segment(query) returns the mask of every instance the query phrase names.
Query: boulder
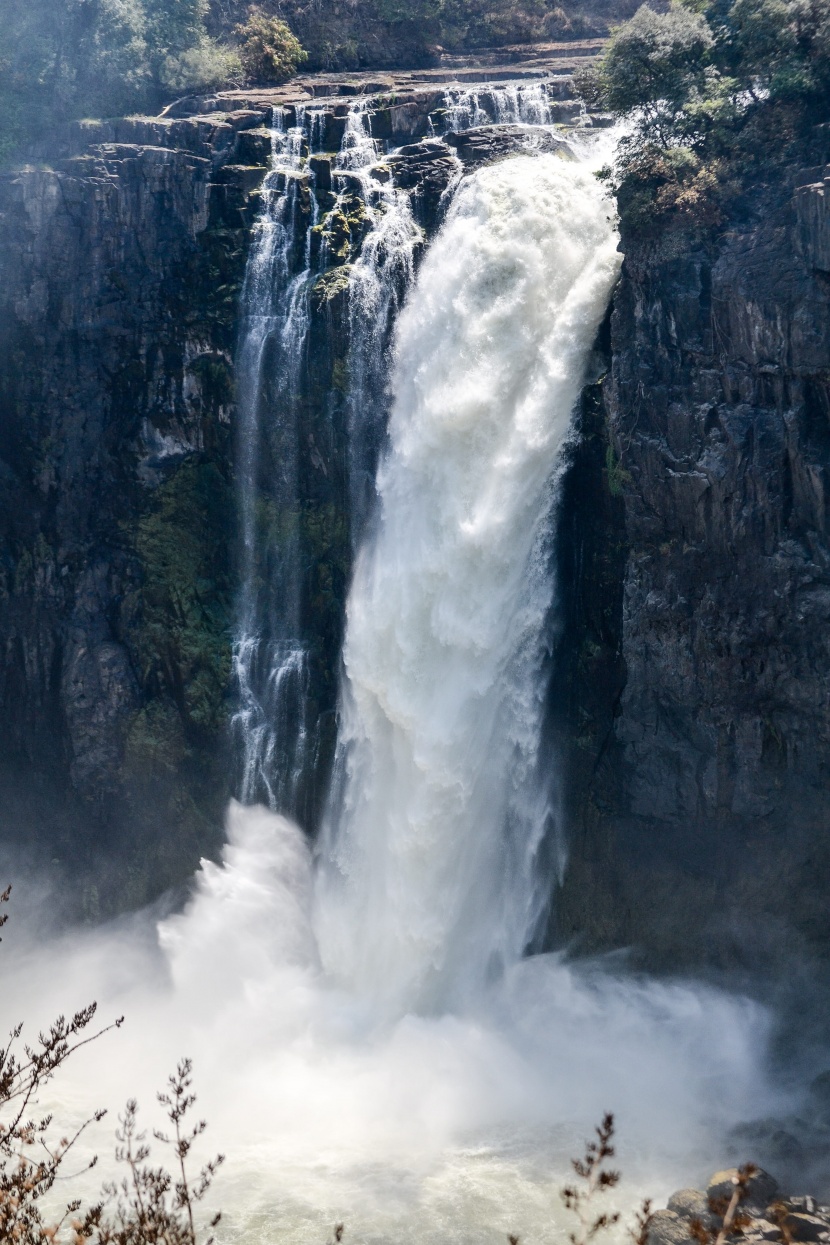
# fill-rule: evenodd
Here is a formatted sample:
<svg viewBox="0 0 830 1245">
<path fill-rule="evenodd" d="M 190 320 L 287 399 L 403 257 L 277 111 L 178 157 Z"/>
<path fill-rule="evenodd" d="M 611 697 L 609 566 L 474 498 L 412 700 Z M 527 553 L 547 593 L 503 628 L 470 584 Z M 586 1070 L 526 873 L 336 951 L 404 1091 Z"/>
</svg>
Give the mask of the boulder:
<svg viewBox="0 0 830 1245">
<path fill-rule="evenodd" d="M 778 1192 L 778 1184 L 772 1176 L 759 1167 L 748 1183 L 744 1208 L 750 1213 L 763 1211 L 775 1198 Z M 712 1202 L 731 1199 L 738 1176 L 738 1168 L 733 1168 L 714 1173 L 710 1180 L 706 1191 L 708 1199 Z"/>
<path fill-rule="evenodd" d="M 703 1222 L 707 1222 L 710 1216 L 707 1194 L 700 1190 L 688 1188 L 675 1192 L 668 1201 L 667 1209 L 685 1219 L 699 1218 Z"/>
<path fill-rule="evenodd" d="M 694 1245 L 693 1239 L 690 1235 L 688 1221 L 670 1209 L 654 1211 L 648 1234 L 648 1245 Z"/>
<path fill-rule="evenodd" d="M 566 158 L 574 159 L 573 152 L 566 142 L 547 131 L 532 126 L 511 124 L 477 127 L 458 133 L 450 132 L 445 137 L 445 142 L 454 149 L 467 168 L 496 161 L 517 153 L 555 153 Z"/>
<path fill-rule="evenodd" d="M 814 1242 L 830 1239 L 830 1223 L 825 1219 L 816 1215 L 803 1212 L 792 1212 L 786 1216 L 784 1223 L 791 1233 L 794 1240 Z"/>
</svg>

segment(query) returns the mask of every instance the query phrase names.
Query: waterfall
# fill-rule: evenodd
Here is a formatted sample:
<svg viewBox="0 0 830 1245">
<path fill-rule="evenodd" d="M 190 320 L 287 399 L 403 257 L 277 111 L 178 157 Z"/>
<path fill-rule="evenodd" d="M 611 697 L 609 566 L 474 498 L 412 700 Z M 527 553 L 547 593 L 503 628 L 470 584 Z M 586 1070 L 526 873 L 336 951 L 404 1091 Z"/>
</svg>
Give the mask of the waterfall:
<svg viewBox="0 0 830 1245">
<path fill-rule="evenodd" d="M 263 186 L 263 210 L 257 224 L 242 295 L 242 327 L 238 360 L 238 426 L 241 532 L 241 586 L 238 628 L 232 656 L 238 706 L 230 725 L 240 754 L 239 792 L 244 802 L 264 801 L 271 807 L 292 809 L 304 768 L 307 737 L 307 652 L 300 636 L 299 551 L 296 504 L 298 476 L 298 394 L 309 323 L 310 239 L 317 208 L 302 166 L 306 138 L 303 114 L 298 115 L 298 125 L 286 129 L 284 114 L 278 108 L 273 118 L 271 168 Z"/>
<path fill-rule="evenodd" d="M 541 154 L 517 156 L 462 178 L 440 233 L 424 257 L 395 327 L 389 439 L 377 474 L 377 521 L 365 526 L 349 597 L 336 776 L 315 863 L 304 831 L 274 811 L 231 803 L 221 862 L 203 861 L 185 909 L 159 921 L 157 908 L 13 955 L 3 983 L 7 1010 L 30 1015 L 33 998 L 70 1014 L 80 998 L 96 998 L 105 1016 L 128 1014 L 125 1029 L 79 1051 L 46 1090 L 41 1110 L 80 1128 L 93 1080 L 98 1103 L 116 1113 L 126 1091 L 137 1096 L 150 1129 L 155 1092 L 183 1052 L 192 1055 L 209 1141 L 229 1154 L 207 1216 L 221 1206 L 224 1245 L 319 1245 L 335 1222 L 347 1223 L 348 1240 L 407 1245 L 464 1245 L 514 1236 L 536 1241 L 564 1238 L 573 1225 L 558 1193 L 592 1123 L 609 1107 L 618 1112 L 623 1213 L 711 1165 L 731 1124 L 782 1110 L 762 1068 L 770 1021 L 761 1008 L 704 986 L 626 976 L 613 964 L 575 964 L 558 955 L 524 956 L 545 902 L 534 867 L 553 814 L 539 779 L 544 660 L 553 593 L 549 556 L 562 454 L 589 352 L 619 266 L 609 205 L 587 165 Z M 305 741 L 297 728 L 306 653 L 290 578 L 303 551 L 291 521 L 303 350 L 307 350 L 312 219 L 301 153 L 317 122 L 311 115 L 290 132 L 275 124 L 275 162 L 246 285 L 240 397 L 245 580 L 235 661 L 254 702 L 236 728 L 251 730 L 249 796 L 277 805 L 287 796 L 266 775 L 291 772 Z M 360 134 L 342 157 L 376 219 L 357 259 L 379 283 L 385 261 L 380 241 L 397 200 L 376 187 L 377 151 L 356 158 Z M 82 1127 L 74 1151 L 82 1169 L 109 1139 Z M 387 253 L 400 242 L 406 276 L 411 237 L 403 207 Z M 285 470 L 275 470 L 274 437 L 286 451 Z M 97 1172 L 86 1177 L 89 1203 L 98 1193 Z M 351 133 L 365 120 L 356 106 Z"/>
<path fill-rule="evenodd" d="M 349 272 L 349 424 L 348 433 L 351 534 L 357 544 L 375 500 L 375 470 L 388 414 L 389 339 L 399 310 L 413 278 L 416 247 L 422 242 L 422 234 L 413 217 L 410 195 L 376 176 L 381 156 L 380 146 L 371 136 L 370 122 L 365 103 L 359 100 L 350 110 L 338 163 L 357 178 L 370 227 L 360 252 Z"/>
<path fill-rule="evenodd" d="M 545 551 L 557 467 L 593 341 L 620 265 L 609 205 L 593 176 L 583 166 L 551 156 L 522 156 L 482 169 L 461 183 L 444 227 L 423 262 L 411 297 L 398 322 L 390 449 L 379 470 L 380 524 L 360 553 L 348 602 L 340 737 L 334 790 L 321 852 L 316 919 L 323 963 L 336 978 L 396 1010 L 449 1007 L 518 959 L 533 933 L 544 903 L 533 866 L 547 822 L 547 807 L 534 787 L 544 691 L 541 670 L 552 587 Z"/>
<path fill-rule="evenodd" d="M 520 83 L 522 84 L 490 85 L 483 87 L 449 87 L 444 94 L 444 114 L 447 129 L 455 132 L 495 123 L 504 124 L 547 125 L 551 124 L 551 110 L 545 83 L 541 82 Z"/>
<path fill-rule="evenodd" d="M 323 146 L 324 110 L 297 105 L 294 125 L 286 126 L 286 112 L 276 108 L 272 128 L 272 159 L 244 285 L 238 371 L 241 588 L 232 664 L 237 705 L 231 724 L 239 764 L 238 793 L 244 803 L 263 802 L 269 807 L 307 821 L 304 811 L 318 761 L 318 728 L 312 704 L 312 656 L 303 616 L 302 484 L 299 473 L 302 459 L 300 412 L 307 399 L 304 386 L 311 317 L 310 294 L 315 278 L 332 260 L 325 226 L 315 247 L 315 227 L 320 216 L 314 170 L 304 157 Z M 412 283 L 423 234 L 414 218 L 410 194 L 392 185 L 381 144 L 372 137 L 369 101 L 357 98 L 350 104 L 333 173 L 332 220 L 358 206 L 365 222 L 363 242 L 343 271 L 348 281 L 347 426 L 343 431 L 350 536 L 356 550 L 376 502 L 376 466 L 386 433 L 389 408 L 390 341 L 401 306 Z M 551 116 L 544 82 L 476 89 L 450 88 L 445 95 L 446 119 L 455 130 L 495 122 L 547 125 Z"/>
</svg>

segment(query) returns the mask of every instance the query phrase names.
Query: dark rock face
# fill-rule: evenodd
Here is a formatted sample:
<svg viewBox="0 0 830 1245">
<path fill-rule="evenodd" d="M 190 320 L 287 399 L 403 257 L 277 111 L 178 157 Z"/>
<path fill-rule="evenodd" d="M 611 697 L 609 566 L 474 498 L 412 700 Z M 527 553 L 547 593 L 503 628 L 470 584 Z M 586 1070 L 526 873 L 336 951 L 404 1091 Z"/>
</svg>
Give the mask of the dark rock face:
<svg viewBox="0 0 830 1245">
<path fill-rule="evenodd" d="M 830 554 L 826 500 L 830 462 L 830 291 L 822 267 L 827 244 L 823 181 L 758 202 L 752 221 L 724 235 L 713 249 L 628 255 L 613 309 L 611 372 L 603 388 L 612 442 L 605 471 L 607 487 L 624 500 L 626 554 L 619 647 L 626 678 L 610 737 L 577 801 L 575 851 L 563 901 L 563 934 L 585 930 L 594 945 L 640 944 L 653 962 L 697 962 L 714 953 L 746 959 L 783 956 L 793 949 L 792 931 L 815 947 L 826 947 L 830 930 L 822 894 L 830 875 L 826 789 L 830 764 Z M 760 941 L 747 933 L 758 926 L 766 930 Z"/>
<path fill-rule="evenodd" d="M 210 844 L 225 789 L 217 763 L 224 735 L 229 558 L 230 417 L 237 292 L 244 268 L 250 194 L 229 165 L 238 135 L 263 116 L 247 112 L 212 121 L 138 121 L 78 129 L 80 153 L 60 159 L 53 168 L 5 174 L 0 182 L 0 523 L 2 531 L 0 689 L 5 831 L 18 845 L 29 834 L 52 855 L 87 866 L 101 841 L 122 845 L 131 882 L 111 903 L 137 902 L 190 869 L 194 852 Z M 49 811 L 20 819 L 44 791 L 50 792 Z M 220 535 L 210 515 L 226 524 Z"/>
<path fill-rule="evenodd" d="M 541 132 L 531 126 L 517 125 L 495 125 L 484 127 L 479 127 L 459 133 L 449 133 L 445 142 L 455 149 L 465 168 L 473 168 L 479 165 L 493 162 L 518 153 L 535 152 L 558 153 L 573 158 L 567 143 L 548 132 Z"/>
</svg>

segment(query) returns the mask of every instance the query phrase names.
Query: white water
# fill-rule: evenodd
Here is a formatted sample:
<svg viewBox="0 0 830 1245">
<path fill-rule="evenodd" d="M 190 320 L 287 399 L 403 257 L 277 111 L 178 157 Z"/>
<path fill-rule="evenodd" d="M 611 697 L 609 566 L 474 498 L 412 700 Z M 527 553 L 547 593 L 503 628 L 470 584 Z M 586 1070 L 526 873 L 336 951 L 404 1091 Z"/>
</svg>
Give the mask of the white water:
<svg viewBox="0 0 830 1245">
<path fill-rule="evenodd" d="M 520 124 L 546 126 L 551 123 L 551 110 L 545 83 L 541 82 L 498 84 L 470 87 L 450 87 L 445 90 L 445 117 L 447 128 L 453 132 L 495 123 L 502 124 Z"/>
<path fill-rule="evenodd" d="M 583 1139 L 604 1110 L 616 1110 L 625 1183 L 619 1204 L 693 1182 L 722 1162 L 721 1131 L 734 1120 L 773 1109 L 762 1068 L 767 1021 L 757 1007 L 698 986 L 640 981 L 597 966 L 574 969 L 555 956 L 517 958 L 538 914 L 532 862 L 545 811 L 531 800 L 540 708 L 535 680 L 550 592 L 539 551 L 573 400 L 618 264 L 608 206 L 585 169 L 544 156 L 517 158 L 478 173 L 462 187 L 443 233 L 425 261 L 398 330 L 391 449 L 380 473 L 380 525 L 361 559 L 349 603 L 340 814 L 335 804 L 316 881 L 307 844 L 294 825 L 261 809 L 231 808 L 223 864 L 204 863 L 186 911 L 155 924 L 150 914 L 27 952 L 8 935 L 3 1001 L 10 1021 L 24 1015 L 32 1026 L 97 996 L 104 1016 L 127 1012 L 126 1028 L 75 1057 L 55 1085 L 53 1108 L 62 1129 L 99 1103 L 117 1109 L 128 1095 L 139 1095 L 146 1124 L 156 1123 L 152 1095 L 181 1054 L 193 1056 L 201 1111 L 211 1123 L 201 1153 L 227 1152 L 213 1202 L 225 1210 L 219 1240 L 250 1245 L 322 1245 L 335 1221 L 346 1221 L 348 1242 L 480 1245 L 516 1232 L 529 1242 L 562 1238 L 568 1220 L 556 1194 Z M 109 1145 L 104 1124 L 89 1139 L 105 1153 Z"/>
<path fill-rule="evenodd" d="M 423 237 L 415 221 L 409 194 L 375 175 L 383 159 L 379 143 L 372 138 L 370 120 L 364 101 L 355 101 L 349 112 L 338 164 L 358 179 L 369 230 L 349 273 L 349 437 L 350 521 L 353 541 L 356 546 L 374 506 L 375 494 L 374 468 L 377 460 L 377 446 L 382 442 L 388 409 L 388 350 L 392 326 L 413 280 L 416 249 Z"/>
<path fill-rule="evenodd" d="M 663 1199 L 672 1188 L 696 1182 L 722 1163 L 721 1130 L 749 1111 L 760 1114 L 774 1106 L 760 1067 L 767 1020 L 753 1005 L 698 987 L 642 982 L 594 967 L 575 971 L 555 957 L 537 957 L 518 964 L 466 1006 L 439 1016 L 410 1013 L 384 1023 L 366 997 L 338 988 L 321 973 L 309 911 L 313 882 L 308 850 L 301 832 L 275 814 L 232 807 L 223 865 L 204 864 L 186 911 L 155 926 L 149 915 L 26 953 L 20 946 L 17 916 L 4 931 L 4 1018 L 27 1017 L 29 1033 L 56 1013 L 97 996 L 103 1016 L 128 1015 L 124 1028 L 75 1056 L 61 1073 L 47 1102 L 62 1133 L 100 1104 L 112 1112 L 87 1138 L 103 1158 L 84 1189 L 91 1200 L 111 1168 L 115 1115 L 128 1095 L 138 1096 L 144 1127 L 162 1124 L 153 1096 L 183 1053 L 193 1057 L 199 1112 L 210 1122 L 195 1161 L 222 1149 L 228 1156 L 205 1212 L 223 1208 L 218 1241 L 241 1245 L 323 1245 L 336 1221 L 346 1222 L 347 1242 L 431 1245 L 502 1245 L 508 1230 L 534 1242 L 562 1240 L 568 1221 L 557 1192 L 570 1175 L 568 1164 L 605 1108 L 616 1110 L 624 1184 L 614 1204 L 626 1210 L 645 1192 Z"/>
<path fill-rule="evenodd" d="M 296 523 L 284 523 L 278 539 L 260 530 L 261 462 L 266 444 L 279 465 L 279 477 L 270 483 L 270 495 L 285 515 L 296 508 L 298 461 L 297 401 L 309 327 L 310 250 L 311 230 L 317 219 L 313 211 L 307 220 L 299 264 L 295 253 L 302 230 L 301 198 L 308 179 L 301 176 L 306 117 L 299 115 L 296 126 L 286 129 L 281 109 L 273 117 L 271 168 L 263 186 L 264 209 L 257 224 L 243 289 L 241 344 L 237 361 L 239 497 L 242 534 L 241 583 L 237 629 L 233 649 L 233 671 L 238 707 L 230 725 L 240 756 L 239 792 L 244 800 L 266 799 L 272 807 L 292 808 L 305 763 L 309 729 L 304 713 L 308 679 L 306 650 L 299 636 L 299 549 Z M 279 408 L 277 418 L 267 422 L 262 400 L 266 359 L 270 362 Z M 315 134 L 313 114 L 308 127 Z"/>
<path fill-rule="evenodd" d="M 553 156 L 524 156 L 482 170 L 461 185 L 444 228 L 428 253 L 397 330 L 396 397 L 390 425 L 391 450 L 379 474 L 381 512 L 378 536 L 359 558 L 348 603 L 340 766 L 328 835 L 324 837 L 317 916 L 325 964 L 337 978 L 399 1008 L 447 1006 L 520 957 L 540 917 L 541 889 L 535 885 L 534 862 L 547 821 L 545 804 L 532 796 L 544 685 L 541 672 L 551 589 L 543 536 L 552 504 L 552 482 L 595 335 L 620 266 L 610 208 L 590 172 Z"/>
</svg>

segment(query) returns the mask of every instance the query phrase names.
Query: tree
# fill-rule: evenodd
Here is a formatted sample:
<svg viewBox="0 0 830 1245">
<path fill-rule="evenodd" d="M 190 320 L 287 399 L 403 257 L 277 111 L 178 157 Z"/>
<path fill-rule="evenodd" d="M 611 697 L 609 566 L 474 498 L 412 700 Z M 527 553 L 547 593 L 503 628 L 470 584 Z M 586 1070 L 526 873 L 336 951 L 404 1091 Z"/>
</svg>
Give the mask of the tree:
<svg viewBox="0 0 830 1245">
<path fill-rule="evenodd" d="M 42 1201 L 52 1190 L 64 1164 L 87 1127 L 102 1120 L 106 1112 L 96 1111 L 73 1135 L 53 1141 L 52 1117 L 35 1114 L 41 1091 L 76 1051 L 122 1025 L 124 1017 L 98 1031 L 90 1031 L 97 1009 L 93 1002 L 70 1018 L 59 1017 L 32 1045 L 24 1044 L 20 1054 L 21 1024 L 15 1027 L 0 1050 L 0 1241 L 23 1245 L 54 1245 L 68 1227 L 74 1245 L 200 1245 L 193 1212 L 206 1194 L 224 1157 L 220 1155 L 203 1166 L 193 1181 L 187 1164 L 194 1141 L 206 1130 L 204 1121 L 191 1125 L 188 1118 L 196 1099 L 192 1091 L 192 1062 L 182 1060 L 164 1092 L 157 1095 L 172 1127 L 169 1133 L 154 1131 L 155 1139 L 173 1150 L 177 1174 L 147 1165 L 150 1151 L 137 1127 L 137 1103 L 130 1099 L 117 1131 L 116 1159 L 128 1165 L 128 1174 L 121 1183 L 104 1185 L 104 1200 L 82 1213 L 80 1200 L 70 1200 L 57 1218 L 44 1214 Z M 10 886 L 0 896 L 0 910 L 9 902 Z M 219 1213 L 210 1220 L 209 1231 L 220 1221 Z M 7 913 L 0 911 L 0 928 L 7 923 Z M 98 1162 L 95 1156 L 83 1170 L 88 1172 Z M 210 1235 L 203 1245 L 213 1245 Z"/>
<path fill-rule="evenodd" d="M 264 13 L 261 9 L 255 7 L 250 10 L 247 22 L 236 27 L 235 32 L 239 40 L 239 53 L 243 69 L 250 80 L 259 83 L 283 83 L 296 73 L 297 67 L 307 59 L 307 54 L 286 23 L 280 19 Z"/>
<path fill-rule="evenodd" d="M 208 0 L 0 0 L 0 29 L 4 34 L 0 53 L 0 162 L 26 143 L 49 134 L 58 122 L 91 115 L 104 116 L 157 107 L 174 92 L 214 86 L 239 76 L 239 61 L 233 50 L 209 38 L 205 26 Z"/>
<path fill-rule="evenodd" d="M 72 1135 L 53 1141 L 52 1117 L 35 1115 L 39 1095 L 61 1067 L 77 1050 L 102 1036 L 110 1029 L 121 1027 L 122 1019 L 96 1032 L 89 1032 L 97 1011 L 93 1002 L 67 1021 L 62 1015 L 31 1046 L 26 1043 L 20 1052 L 21 1023 L 14 1028 L 0 1051 L 0 1241 L 14 1241 L 17 1245 L 46 1245 L 81 1208 L 77 1200 L 69 1201 L 57 1223 L 45 1222 L 41 1201 L 53 1188 L 61 1167 L 90 1123 L 101 1121 L 105 1112 L 97 1111 Z M 91 1215 L 77 1221 L 79 1230 L 89 1236 L 92 1226 Z M 0 906 L 8 902 L 11 891 L 9 886 L 0 896 Z M 0 915 L 0 926 L 5 925 L 8 918 L 5 912 Z M 96 1165 L 93 1158 L 86 1170 Z"/>
<path fill-rule="evenodd" d="M 657 218 L 705 230 L 719 227 L 746 188 L 770 177 L 783 163 L 817 163 L 824 160 L 824 138 L 819 126 L 830 117 L 830 5 L 827 0 L 677 0 L 661 15 L 644 6 L 616 31 L 599 63 L 575 76 L 576 89 L 591 106 L 609 110 L 629 125 L 611 177 L 624 229 L 650 237 Z"/>
<path fill-rule="evenodd" d="M 716 74 L 711 62 L 714 36 L 704 16 L 675 3 L 666 13 L 658 13 L 643 5 L 629 22 L 619 28 L 597 67 L 577 77 L 577 87 L 591 99 L 619 117 L 627 117 L 636 111 L 638 131 L 663 146 L 668 146 L 676 135 L 678 125 L 689 115 L 690 105 L 704 96 Z"/>
</svg>

